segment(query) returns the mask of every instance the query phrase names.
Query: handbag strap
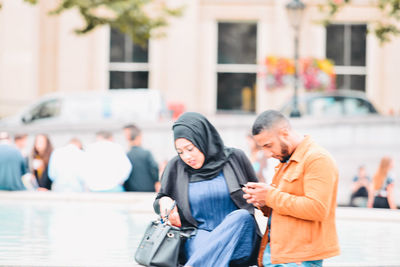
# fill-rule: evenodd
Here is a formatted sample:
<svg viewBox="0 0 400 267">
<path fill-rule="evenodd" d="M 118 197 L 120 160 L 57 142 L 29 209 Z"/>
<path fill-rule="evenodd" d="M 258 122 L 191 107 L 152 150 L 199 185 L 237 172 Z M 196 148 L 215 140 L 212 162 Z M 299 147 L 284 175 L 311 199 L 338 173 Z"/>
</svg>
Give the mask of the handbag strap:
<svg viewBox="0 0 400 267">
<path fill-rule="evenodd" d="M 195 227 L 181 227 L 180 230 L 180 236 L 185 238 L 189 238 L 196 235 L 197 233 L 197 228 Z"/>
<path fill-rule="evenodd" d="M 181 227 L 180 230 L 180 236 L 184 238 L 189 238 L 197 234 L 197 228 L 195 227 Z M 160 215 L 160 223 L 163 224 L 167 223 L 169 219 L 169 216 L 172 211 L 175 207 L 176 205 L 176 201 L 174 200 L 172 205 L 171 207 L 164 218 L 164 220 Z"/>
<path fill-rule="evenodd" d="M 175 207 L 176 205 L 176 201 L 174 200 L 172 205 L 171 207 L 165 216 L 164 219 L 160 216 L 160 222 L 163 224 L 168 222 L 169 220 L 169 216 L 172 211 Z"/>
</svg>

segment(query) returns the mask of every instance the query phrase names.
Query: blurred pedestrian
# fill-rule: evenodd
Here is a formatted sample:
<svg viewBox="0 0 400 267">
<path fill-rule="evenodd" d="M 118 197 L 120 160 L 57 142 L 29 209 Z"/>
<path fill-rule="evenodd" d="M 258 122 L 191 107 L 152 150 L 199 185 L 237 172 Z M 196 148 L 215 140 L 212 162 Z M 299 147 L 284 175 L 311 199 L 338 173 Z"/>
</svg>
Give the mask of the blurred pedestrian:
<svg viewBox="0 0 400 267">
<path fill-rule="evenodd" d="M 273 158 L 268 156 L 256 143 L 252 135 L 248 134 L 246 138 L 250 152 L 249 154 L 249 158 L 259 181 L 265 183 L 270 184 L 275 173 L 275 168 L 279 161 Z"/>
<path fill-rule="evenodd" d="M 23 156 L 20 152 L 11 142 L 10 135 L 6 132 L 0 132 L 0 190 L 7 190 L 11 191 L 18 190 L 26 190 L 22 180 L 22 176 L 28 172 L 25 163 Z"/>
<path fill-rule="evenodd" d="M 88 145 L 85 150 L 85 159 L 84 163 L 85 165 L 83 173 L 83 179 L 88 189 L 95 192 L 124 192 L 123 184 L 128 178 L 132 168 L 131 164 L 122 146 L 114 142 L 113 141 L 113 137 L 111 133 L 106 131 L 101 131 L 96 134 L 96 141 L 93 143 Z"/>
<path fill-rule="evenodd" d="M 202 115 L 194 112 L 188 112 L 181 115 L 173 126 L 175 148 L 178 155 L 171 160 L 166 167 L 161 179 L 162 186 L 154 204 L 155 210 L 164 218 L 167 210 L 174 208 L 168 218 L 173 226 L 197 226 L 197 234 L 186 241 L 183 250 L 187 260 L 185 266 L 248 266 L 255 263 L 255 256 L 258 250 L 259 237 L 257 233 L 258 229 L 254 216 L 254 207 L 244 200 L 240 185 L 250 181 L 257 181 L 254 171 L 244 152 L 238 149 L 225 147 L 221 138 L 214 126 Z M 176 200 L 176 207 L 172 202 Z"/>
<path fill-rule="evenodd" d="M 82 144 L 78 138 L 72 138 L 67 145 L 59 148 L 55 149 L 51 155 L 49 163 L 49 177 L 52 182 L 52 191 L 63 192 L 81 192 L 85 191 L 85 185 L 82 176 L 85 165 L 84 164 L 85 156 L 82 150 Z"/>
<path fill-rule="evenodd" d="M 30 165 L 32 172 L 36 178 L 38 186 L 39 186 L 39 190 L 51 190 L 51 186 L 52 182 L 48 176 L 48 165 L 51 154 L 53 150 L 53 147 L 48 135 L 42 133 L 35 136 L 32 152 L 29 166 Z"/>
<path fill-rule="evenodd" d="M 125 137 L 129 144 L 130 149 L 127 155 L 132 165 L 132 170 L 130 174 L 128 179 L 124 182 L 124 187 L 126 191 L 133 191 L 152 192 L 159 191 L 160 184 L 159 179 L 159 172 L 158 165 L 150 151 L 142 148 L 142 133 L 140 129 L 135 124 L 125 125 L 124 130 Z"/>
<path fill-rule="evenodd" d="M 370 192 L 369 196 L 368 207 L 378 208 L 397 209 L 396 204 L 394 198 L 394 179 L 391 173 L 394 165 L 392 157 L 385 156 L 381 160 L 377 171 L 373 177 L 372 183 L 370 187 Z"/>
<path fill-rule="evenodd" d="M 27 169 L 29 169 L 29 154 L 27 150 L 27 145 L 28 135 L 24 133 L 19 133 L 14 135 L 14 143 L 17 148 L 18 148 L 25 160 Z"/>
<path fill-rule="evenodd" d="M 292 129 L 289 120 L 278 111 L 269 110 L 260 114 L 256 119 L 252 128 L 252 133 L 257 143 L 267 153 L 281 162 L 278 166 L 271 185 L 267 185 L 263 183 L 247 183 L 243 189 L 248 202 L 260 208 L 268 218 L 267 228 L 262 240 L 259 258 L 259 266 L 322 266 L 323 260 L 340 254 L 335 222 L 336 199 L 338 184 L 338 170 L 335 162 L 330 153 L 313 141 L 310 136 L 304 136 Z"/>
<path fill-rule="evenodd" d="M 358 169 L 358 173 L 357 174 L 353 179 L 352 191 L 350 201 L 350 206 L 355 207 L 367 207 L 368 198 L 370 185 L 370 179 L 367 175 L 365 166 L 361 165 Z"/>
</svg>

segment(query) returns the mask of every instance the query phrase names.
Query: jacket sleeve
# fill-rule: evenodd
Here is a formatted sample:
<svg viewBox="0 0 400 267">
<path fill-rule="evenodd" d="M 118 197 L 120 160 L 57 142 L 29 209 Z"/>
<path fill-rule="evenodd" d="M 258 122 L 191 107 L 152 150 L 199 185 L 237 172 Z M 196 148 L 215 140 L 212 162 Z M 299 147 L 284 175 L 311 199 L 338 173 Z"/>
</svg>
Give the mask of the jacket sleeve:
<svg viewBox="0 0 400 267">
<path fill-rule="evenodd" d="M 323 155 L 319 155 L 305 164 L 304 179 L 304 196 L 299 196 L 280 191 L 278 188 L 270 187 L 265 199 L 267 206 L 271 207 L 274 211 L 283 215 L 287 215 L 306 220 L 322 221 L 329 215 L 331 204 L 335 196 L 337 185 L 337 169 L 332 159 Z"/>
</svg>

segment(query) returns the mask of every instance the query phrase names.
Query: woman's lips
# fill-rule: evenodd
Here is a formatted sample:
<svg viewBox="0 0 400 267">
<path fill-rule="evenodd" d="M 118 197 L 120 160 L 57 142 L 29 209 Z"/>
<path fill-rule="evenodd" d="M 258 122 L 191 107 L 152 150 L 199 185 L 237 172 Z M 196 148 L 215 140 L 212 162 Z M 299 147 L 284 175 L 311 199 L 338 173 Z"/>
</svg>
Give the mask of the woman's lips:
<svg viewBox="0 0 400 267">
<path fill-rule="evenodd" d="M 196 161 L 192 160 L 193 161 L 188 161 L 188 164 L 191 166 L 195 166 L 196 165 Z"/>
</svg>

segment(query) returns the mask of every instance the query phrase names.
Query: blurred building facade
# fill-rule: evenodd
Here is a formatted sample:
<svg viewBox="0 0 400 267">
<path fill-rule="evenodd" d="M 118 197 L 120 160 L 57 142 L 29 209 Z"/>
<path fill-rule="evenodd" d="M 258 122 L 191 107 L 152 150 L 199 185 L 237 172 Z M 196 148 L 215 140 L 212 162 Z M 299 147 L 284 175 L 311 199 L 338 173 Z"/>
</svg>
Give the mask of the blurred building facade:
<svg viewBox="0 0 400 267">
<path fill-rule="evenodd" d="M 46 14 L 58 4 L 53 0 L 40 0 L 38 5 L 32 6 L 22 0 L 4 1 L 0 16 L 0 117 L 12 114 L 45 93 L 96 90 L 102 91 L 117 88 L 155 88 L 162 91 L 167 101 L 177 105 L 184 104 L 187 109 L 209 114 L 220 112 L 258 112 L 267 108 L 278 108 L 292 93 L 291 87 L 271 90 L 267 88 L 263 64 L 267 56 L 293 57 L 294 47 L 292 30 L 289 24 L 285 8 L 286 1 L 278 0 L 175 0 L 173 4 L 186 6 L 184 16 L 172 19 L 164 38 L 150 40 L 147 49 L 131 43 L 129 38 L 105 26 L 87 35 L 77 35 L 72 31 L 81 25 L 81 19 L 76 11 L 66 12 L 56 17 Z M 363 90 L 382 113 L 400 114 L 400 109 L 396 100 L 400 99 L 400 91 L 396 90 L 400 81 L 397 66 L 400 61 L 400 37 L 381 47 L 375 36 L 366 33 L 369 24 L 380 15 L 369 1 L 354 1 L 354 5 L 344 8 L 328 28 L 317 22 L 324 18 L 317 6 L 324 1 L 308 0 L 300 35 L 300 57 L 330 58 L 334 60 L 337 77 L 337 88 Z"/>
</svg>

